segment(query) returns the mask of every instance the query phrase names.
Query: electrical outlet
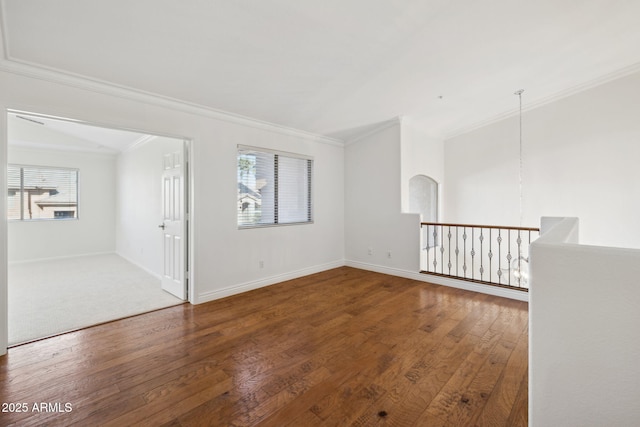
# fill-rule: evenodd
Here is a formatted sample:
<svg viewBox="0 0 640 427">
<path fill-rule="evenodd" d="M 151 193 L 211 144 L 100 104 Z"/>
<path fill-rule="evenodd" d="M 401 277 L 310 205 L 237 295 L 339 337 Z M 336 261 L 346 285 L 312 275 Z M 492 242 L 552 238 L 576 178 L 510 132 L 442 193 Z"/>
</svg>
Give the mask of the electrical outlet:
<svg viewBox="0 0 640 427">
<path fill-rule="evenodd" d="M 260 260 L 262 261 L 259 261 L 259 268 L 264 268 L 264 261 Z"/>
<path fill-rule="evenodd" d="M 391 259 L 392 257 L 392 253 L 391 251 L 387 251 L 387 258 Z"/>
<path fill-rule="evenodd" d="M 371 255 L 369 256 L 373 255 L 373 250 L 372 248 L 368 248 L 368 255 Z"/>
</svg>

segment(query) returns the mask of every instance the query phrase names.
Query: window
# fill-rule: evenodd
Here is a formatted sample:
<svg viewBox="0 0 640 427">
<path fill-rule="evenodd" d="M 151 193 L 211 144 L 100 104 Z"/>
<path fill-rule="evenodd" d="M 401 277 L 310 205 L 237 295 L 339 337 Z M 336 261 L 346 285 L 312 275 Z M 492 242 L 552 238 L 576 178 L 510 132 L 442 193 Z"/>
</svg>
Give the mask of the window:
<svg viewBox="0 0 640 427">
<path fill-rule="evenodd" d="M 237 178 L 238 182 L 237 191 L 237 221 L 240 228 L 287 224 L 312 223 L 312 178 L 313 160 L 308 157 L 291 154 L 239 146 L 237 160 Z"/>
<path fill-rule="evenodd" d="M 78 217 L 78 169 L 72 169 L 32 166 L 8 165 L 8 220 L 17 220 L 60 219 L 72 219 Z"/>
</svg>

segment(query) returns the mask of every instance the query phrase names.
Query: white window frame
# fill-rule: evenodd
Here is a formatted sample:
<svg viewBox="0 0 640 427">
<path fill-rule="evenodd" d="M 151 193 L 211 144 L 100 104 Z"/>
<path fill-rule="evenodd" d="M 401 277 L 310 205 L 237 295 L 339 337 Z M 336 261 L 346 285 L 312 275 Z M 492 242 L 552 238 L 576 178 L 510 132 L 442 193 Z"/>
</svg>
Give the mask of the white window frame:
<svg viewBox="0 0 640 427">
<path fill-rule="evenodd" d="M 236 153 L 236 181 L 238 185 L 241 181 L 237 163 L 240 155 L 244 152 L 255 152 L 255 153 L 272 155 L 276 158 L 285 158 L 303 160 L 307 161 L 307 200 L 306 204 L 307 220 L 301 221 L 281 221 L 283 214 L 280 206 L 277 201 L 278 193 L 278 187 L 280 186 L 279 177 L 275 170 L 278 160 L 274 160 L 274 172 L 273 176 L 274 182 L 274 199 L 273 203 L 274 214 L 274 218 L 273 222 L 248 223 L 241 223 L 240 216 L 239 205 L 236 206 L 236 221 L 238 229 L 247 229 L 284 226 L 296 225 L 313 224 L 314 220 L 314 171 L 315 167 L 313 157 L 300 154 L 244 145 L 238 145 Z"/>
</svg>

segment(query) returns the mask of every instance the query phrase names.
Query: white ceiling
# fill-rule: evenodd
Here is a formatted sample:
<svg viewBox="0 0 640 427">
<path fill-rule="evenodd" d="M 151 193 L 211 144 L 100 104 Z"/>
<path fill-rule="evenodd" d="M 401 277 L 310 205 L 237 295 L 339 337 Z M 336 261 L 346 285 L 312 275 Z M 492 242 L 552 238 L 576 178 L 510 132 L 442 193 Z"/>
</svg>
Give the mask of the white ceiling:
<svg viewBox="0 0 640 427">
<path fill-rule="evenodd" d="M 464 129 L 515 111 L 519 102 L 514 92 L 523 87 L 525 108 L 627 72 L 640 70 L 640 0 L 217 0 L 1 0 L 5 59 L 71 73 L 285 126 L 344 139 L 369 126 L 399 116 L 411 117 L 434 136 L 449 136 Z"/>
<path fill-rule="evenodd" d="M 73 151 L 91 152 L 116 155 L 136 145 L 149 140 L 152 136 L 129 131 L 101 127 L 79 122 L 17 112 L 12 112 L 8 115 L 9 139 L 9 145 L 40 149 L 49 149 Z"/>
</svg>

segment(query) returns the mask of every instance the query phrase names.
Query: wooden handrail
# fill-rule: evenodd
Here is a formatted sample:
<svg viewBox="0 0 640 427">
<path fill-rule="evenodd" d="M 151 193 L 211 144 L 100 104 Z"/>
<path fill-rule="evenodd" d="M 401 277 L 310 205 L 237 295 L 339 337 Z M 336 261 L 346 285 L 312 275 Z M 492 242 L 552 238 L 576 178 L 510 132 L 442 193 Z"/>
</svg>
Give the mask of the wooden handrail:
<svg viewBox="0 0 640 427">
<path fill-rule="evenodd" d="M 438 226 L 463 227 L 475 228 L 498 229 L 505 229 L 527 231 L 540 231 L 539 228 L 526 227 L 504 226 L 480 225 L 465 224 L 447 223 L 425 222 L 421 222 L 421 225 Z"/>
</svg>

